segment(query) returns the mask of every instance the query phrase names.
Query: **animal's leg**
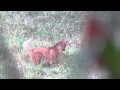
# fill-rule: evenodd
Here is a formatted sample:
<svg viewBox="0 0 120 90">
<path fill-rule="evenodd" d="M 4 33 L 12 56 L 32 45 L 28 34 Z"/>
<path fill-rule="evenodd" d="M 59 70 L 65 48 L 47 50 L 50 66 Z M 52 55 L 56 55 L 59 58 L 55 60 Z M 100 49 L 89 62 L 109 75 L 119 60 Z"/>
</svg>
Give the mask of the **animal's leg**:
<svg viewBox="0 0 120 90">
<path fill-rule="evenodd" d="M 35 64 L 38 65 L 39 65 L 39 57 L 36 53 L 35 60 Z"/>
<path fill-rule="evenodd" d="M 30 56 L 32 60 L 32 62 L 36 65 L 38 65 L 40 63 L 39 60 L 39 56 L 36 54 L 31 54 L 31 56 Z"/>
<path fill-rule="evenodd" d="M 56 60 L 57 59 L 55 55 L 52 55 L 50 58 L 50 65 L 51 65 L 55 64 Z"/>
<path fill-rule="evenodd" d="M 62 61 L 59 61 L 59 65 L 62 67 L 64 67 L 64 65 Z"/>
<path fill-rule="evenodd" d="M 32 52 L 30 55 L 30 58 L 35 65 L 35 60 L 34 56 L 35 56 Z"/>
</svg>

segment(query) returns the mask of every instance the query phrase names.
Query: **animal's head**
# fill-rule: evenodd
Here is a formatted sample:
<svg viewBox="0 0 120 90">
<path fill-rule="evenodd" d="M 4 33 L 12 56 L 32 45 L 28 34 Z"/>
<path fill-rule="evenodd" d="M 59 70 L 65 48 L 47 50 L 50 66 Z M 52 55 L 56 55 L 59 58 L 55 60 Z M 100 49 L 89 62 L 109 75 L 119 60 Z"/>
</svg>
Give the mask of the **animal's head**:
<svg viewBox="0 0 120 90">
<path fill-rule="evenodd" d="M 60 41 L 55 45 L 55 47 L 58 51 L 58 52 L 62 53 L 60 52 L 65 51 L 66 46 L 68 41 L 70 41 L 68 39 L 64 39 Z"/>
</svg>

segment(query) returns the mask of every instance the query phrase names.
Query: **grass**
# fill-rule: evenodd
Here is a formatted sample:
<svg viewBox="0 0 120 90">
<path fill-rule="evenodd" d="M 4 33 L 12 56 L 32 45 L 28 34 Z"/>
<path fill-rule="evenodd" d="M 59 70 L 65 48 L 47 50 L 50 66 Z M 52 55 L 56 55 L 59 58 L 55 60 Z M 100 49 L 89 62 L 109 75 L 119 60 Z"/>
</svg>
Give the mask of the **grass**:
<svg viewBox="0 0 120 90">
<path fill-rule="evenodd" d="M 0 78 L 23 78 L 27 79 L 31 78 L 42 79 L 67 79 L 71 72 L 70 66 L 69 68 L 68 62 L 70 59 L 70 54 L 75 54 L 77 50 L 78 51 L 77 47 L 79 46 L 81 38 L 77 38 L 82 36 L 78 33 L 80 29 L 82 28 L 78 26 L 81 21 L 79 15 L 81 15 L 81 12 L 60 11 L 59 12 L 55 11 L 40 11 L 42 12 L 34 11 L 1 11 L 0 14 L 0 24 L 2 41 L 4 42 L 0 43 L 5 45 L 1 45 L 0 51 L 1 60 L 0 69 L 1 75 L 0 73 Z M 34 66 L 29 57 L 29 52 L 23 49 L 22 45 L 24 41 L 34 36 L 35 36 L 35 41 L 34 39 L 31 43 L 31 47 L 47 47 L 52 46 L 58 41 L 66 37 L 71 38 L 71 44 L 68 45 L 65 52 L 64 51 L 62 55 L 60 55 L 59 60 L 63 61 L 63 65 L 57 64 L 51 67 L 44 67 L 44 63 L 43 62 L 39 65 L 38 66 Z M 12 73 L 10 68 L 13 68 L 13 73 L 15 68 L 16 71 L 17 69 L 17 74 L 19 77 L 11 75 L 11 73 Z M 8 50 L 9 53 L 5 55 L 5 50 Z M 72 47 L 72 49 L 69 48 Z"/>
<path fill-rule="evenodd" d="M 83 40 L 85 31 L 84 31 L 86 24 L 86 17 L 87 13 L 83 11 L 1 11 L 0 14 L 0 78 L 5 79 L 3 78 L 12 79 L 10 78 L 17 79 L 15 78 L 24 79 L 53 79 L 82 78 L 86 78 L 90 75 L 89 66 L 89 61 L 87 57 L 86 53 L 84 49 L 84 44 L 80 42 Z M 45 66 L 47 64 L 43 62 L 40 65 L 36 66 L 34 66 L 29 57 L 29 52 L 23 49 L 22 45 L 24 41 L 29 39 L 32 37 L 36 38 L 31 42 L 31 47 L 48 47 L 52 46 L 58 42 L 60 40 L 66 37 L 70 39 L 65 51 L 59 56 L 58 60 L 62 62 L 62 64 L 56 64 L 51 67 Z M 90 77 L 93 77 L 92 73 Z M 103 17 L 101 19 L 105 20 Z"/>
<path fill-rule="evenodd" d="M 84 30 L 87 24 L 86 21 L 86 17 L 89 12 L 79 11 L 1 11 L 0 14 L 0 73 L 0 78 L 4 79 L 12 79 L 10 78 L 17 79 L 15 78 L 24 79 L 53 79 L 82 78 L 96 78 L 91 72 L 89 68 L 90 60 L 88 60 L 89 57 L 84 49 L 84 43 L 86 43 L 87 42 L 81 43 L 83 39 L 85 34 Z M 22 45 L 24 41 L 29 39 L 32 37 L 36 38 L 32 41 L 30 46 L 34 48 L 35 47 L 48 47 L 52 46 L 58 42 L 60 40 L 64 38 L 70 38 L 70 41 L 67 46 L 65 51 L 60 55 L 58 59 L 61 63 L 53 65 L 52 67 L 47 66 L 43 61 L 40 65 L 36 66 L 34 66 L 29 57 L 29 52 L 23 49 Z M 107 17 L 111 14 L 104 16 L 106 15 L 101 15 L 105 12 L 98 12 L 101 13 L 101 14 L 97 16 L 102 18 L 100 19 L 104 21 L 109 18 Z M 105 78 L 108 76 L 102 77 L 105 75 L 101 76 L 100 76 L 99 72 L 93 72 L 98 75 L 98 78 Z M 107 72 L 101 71 L 99 71 L 105 73 Z"/>
</svg>

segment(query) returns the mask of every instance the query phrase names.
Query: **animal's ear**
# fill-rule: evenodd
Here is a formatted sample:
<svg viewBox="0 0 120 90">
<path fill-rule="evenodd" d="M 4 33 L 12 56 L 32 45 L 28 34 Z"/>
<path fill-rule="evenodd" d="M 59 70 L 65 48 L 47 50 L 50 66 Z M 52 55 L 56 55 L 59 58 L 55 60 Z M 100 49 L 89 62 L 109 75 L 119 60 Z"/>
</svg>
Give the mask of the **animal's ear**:
<svg viewBox="0 0 120 90">
<path fill-rule="evenodd" d="M 69 38 L 67 38 L 66 37 L 65 42 L 69 42 Z"/>
</svg>

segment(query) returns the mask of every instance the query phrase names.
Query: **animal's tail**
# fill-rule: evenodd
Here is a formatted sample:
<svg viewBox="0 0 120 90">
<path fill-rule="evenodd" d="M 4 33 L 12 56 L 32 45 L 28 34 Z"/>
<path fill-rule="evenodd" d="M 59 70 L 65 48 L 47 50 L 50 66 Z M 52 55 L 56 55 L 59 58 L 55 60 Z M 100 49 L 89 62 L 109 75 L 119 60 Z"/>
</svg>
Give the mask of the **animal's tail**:
<svg viewBox="0 0 120 90">
<path fill-rule="evenodd" d="M 30 47 L 29 44 L 32 39 L 30 39 L 26 41 L 23 43 L 23 48 L 29 51 L 32 51 L 33 48 Z"/>
</svg>

